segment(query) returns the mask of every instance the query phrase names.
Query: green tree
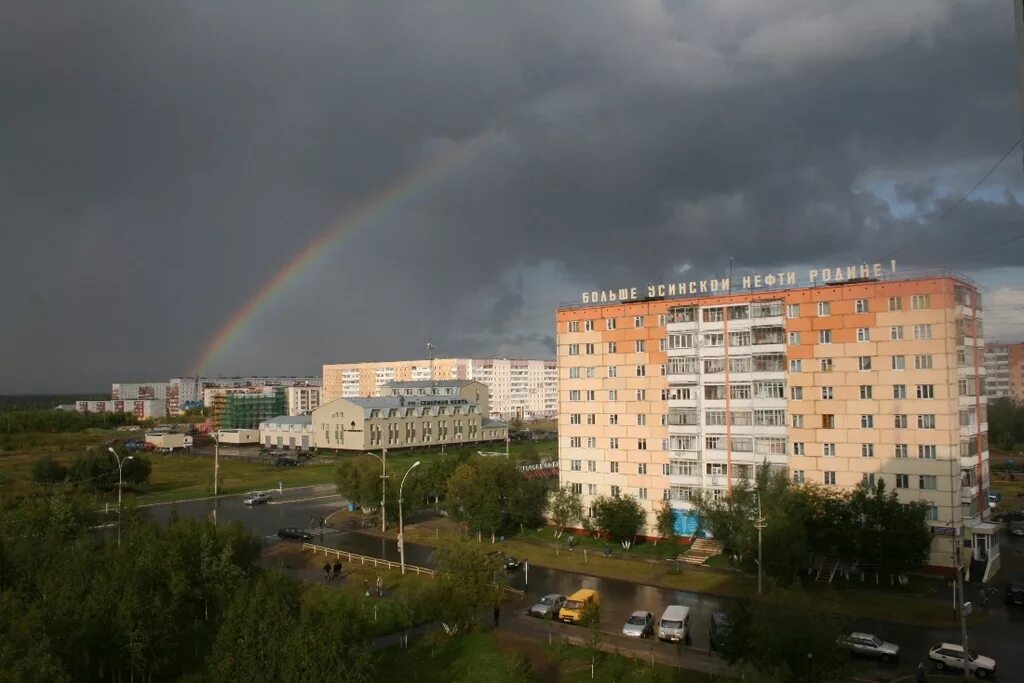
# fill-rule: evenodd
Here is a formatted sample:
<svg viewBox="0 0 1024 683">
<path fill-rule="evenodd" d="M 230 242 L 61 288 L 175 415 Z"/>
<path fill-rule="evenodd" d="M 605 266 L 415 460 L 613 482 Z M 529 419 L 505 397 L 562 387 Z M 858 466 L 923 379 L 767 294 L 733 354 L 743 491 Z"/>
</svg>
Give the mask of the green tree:
<svg viewBox="0 0 1024 683">
<path fill-rule="evenodd" d="M 755 674 L 755 680 L 776 683 L 826 683 L 843 679 L 848 663 L 848 657 L 835 643 L 845 630 L 843 621 L 834 615 L 818 611 L 809 601 L 797 605 L 792 602 L 774 603 L 741 602 L 730 612 L 731 628 L 729 636 L 722 643 L 722 654 L 731 664 L 739 665 Z"/>
<path fill-rule="evenodd" d="M 368 621 L 363 611 L 349 600 L 327 600 L 323 588 L 317 587 L 306 592 L 302 599 L 298 627 L 287 635 L 282 654 L 282 680 L 315 683 L 370 683 L 375 680 L 375 664 L 368 642 Z"/>
<path fill-rule="evenodd" d="M 379 508 L 381 500 L 382 489 L 381 480 L 381 467 L 379 461 L 369 457 L 354 457 L 343 459 L 337 468 L 335 479 L 339 493 L 348 500 L 368 510 L 374 510 Z"/>
<path fill-rule="evenodd" d="M 53 457 L 47 456 L 33 463 L 32 472 L 33 481 L 40 483 L 59 483 L 64 481 L 67 476 L 67 468 L 59 463 Z"/>
<path fill-rule="evenodd" d="M 894 490 L 887 493 L 883 479 L 873 487 L 861 485 L 856 488 L 848 500 L 852 518 L 857 521 L 856 535 L 857 545 L 857 556 L 867 568 L 876 568 L 882 575 L 891 576 L 920 568 L 927 561 L 931 543 L 931 535 L 925 521 L 928 506 L 924 503 L 916 501 L 906 505 L 901 504 Z"/>
<path fill-rule="evenodd" d="M 478 545 L 462 538 L 450 547 L 437 550 L 435 554 L 438 570 L 431 585 L 434 591 L 432 598 L 437 617 L 448 634 L 453 635 L 469 628 L 475 623 L 482 611 L 486 613 L 501 601 L 505 575 L 500 559 L 495 555 L 485 553 Z"/>
<path fill-rule="evenodd" d="M 580 522 L 583 518 L 583 506 L 581 496 L 567 486 L 563 486 L 550 493 L 548 501 L 547 513 L 554 526 L 554 538 L 560 538 L 566 527 Z"/>
<path fill-rule="evenodd" d="M 623 548 L 629 550 L 637 535 L 645 526 L 646 515 L 643 509 L 635 498 L 627 495 L 610 497 L 600 496 L 593 502 L 593 518 L 596 528 L 606 533 L 613 539 L 621 544 Z"/>
<path fill-rule="evenodd" d="M 671 540 L 675 538 L 676 534 L 675 528 L 676 522 L 676 515 L 674 510 L 668 500 L 663 500 L 657 511 L 656 520 L 657 537 L 666 540 Z"/>
</svg>

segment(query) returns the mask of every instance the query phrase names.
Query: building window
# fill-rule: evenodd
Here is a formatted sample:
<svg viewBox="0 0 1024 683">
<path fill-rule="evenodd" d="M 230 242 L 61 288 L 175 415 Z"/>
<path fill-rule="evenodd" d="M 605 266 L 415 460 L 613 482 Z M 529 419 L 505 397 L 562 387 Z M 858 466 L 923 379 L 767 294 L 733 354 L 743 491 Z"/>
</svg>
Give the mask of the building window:
<svg viewBox="0 0 1024 683">
<path fill-rule="evenodd" d="M 869 458 L 873 458 L 875 455 L 874 448 L 874 444 L 868 443 L 861 443 L 861 457 Z"/>
<path fill-rule="evenodd" d="M 585 343 L 585 353 L 588 355 L 593 355 L 595 352 L 595 344 L 591 343 L 587 343 L 586 345 Z"/>
<path fill-rule="evenodd" d="M 835 429 L 835 414 L 822 414 L 822 429 Z"/>
<path fill-rule="evenodd" d="M 792 479 L 794 483 L 800 484 L 804 483 L 805 479 L 805 474 L 804 470 L 794 470 L 792 474 Z"/>
<path fill-rule="evenodd" d="M 610 461 L 610 472 L 613 473 L 618 473 L 619 471 L 619 463 L 616 461 Z"/>
<path fill-rule="evenodd" d="M 860 371 L 866 371 L 872 369 L 871 356 L 859 356 L 858 359 L 858 367 Z"/>
<path fill-rule="evenodd" d="M 667 339 L 663 338 L 659 340 L 659 352 L 663 352 L 667 351 Z"/>
<path fill-rule="evenodd" d="M 868 313 L 868 299 L 857 299 L 855 302 L 855 313 Z"/>
<path fill-rule="evenodd" d="M 800 304 L 789 304 L 787 308 L 787 317 L 792 319 L 800 317 Z"/>
<path fill-rule="evenodd" d="M 568 348 L 569 355 L 579 355 L 579 344 L 570 344 Z"/>
<path fill-rule="evenodd" d="M 831 344 L 832 340 L 832 335 L 831 330 L 825 329 L 819 331 L 819 344 Z"/>
<path fill-rule="evenodd" d="M 570 414 L 570 425 L 577 425 L 581 424 L 581 414 Z"/>
<path fill-rule="evenodd" d="M 635 340 L 635 352 L 641 353 L 645 351 L 645 340 Z"/>
<path fill-rule="evenodd" d="M 860 393 L 860 399 L 865 400 L 869 400 L 873 398 L 873 393 L 871 385 L 860 385 L 859 391 Z"/>
<path fill-rule="evenodd" d="M 592 449 L 597 447 L 596 440 L 597 442 L 596 437 L 587 437 L 587 448 L 591 448 Z"/>
<path fill-rule="evenodd" d="M 724 333 L 706 333 L 704 336 L 704 342 L 705 346 L 717 347 L 724 345 Z"/>
<path fill-rule="evenodd" d="M 616 330 L 616 319 L 612 318 L 608 318 L 606 321 L 606 330 Z"/>
<path fill-rule="evenodd" d="M 805 455 L 805 444 L 802 442 L 793 442 L 793 456 L 801 456 Z"/>
<path fill-rule="evenodd" d="M 609 390 L 608 393 L 608 400 L 611 401 L 617 401 L 617 390 Z"/>
<path fill-rule="evenodd" d="M 637 328 L 642 328 L 644 325 L 644 320 L 643 316 L 638 316 L 634 317 L 634 327 Z"/>
<path fill-rule="evenodd" d="M 589 367 L 585 368 L 585 377 L 589 379 L 591 379 L 595 377 L 595 368 L 593 367 Z"/>
<path fill-rule="evenodd" d="M 803 428 L 804 424 L 804 416 L 799 414 L 795 414 L 791 416 L 792 422 L 792 428 Z"/>
<path fill-rule="evenodd" d="M 902 297 L 889 297 L 888 302 L 888 307 L 889 311 L 897 311 L 902 310 Z"/>
<path fill-rule="evenodd" d="M 640 390 L 636 390 L 636 401 L 646 401 L 646 390 L 642 389 L 638 389 Z"/>
<path fill-rule="evenodd" d="M 919 429 L 935 429 L 936 427 L 935 414 L 919 414 L 917 417 L 917 425 Z"/>
<path fill-rule="evenodd" d="M 901 355 L 897 355 L 892 357 L 891 366 L 892 370 L 905 370 L 905 356 Z"/>
<path fill-rule="evenodd" d="M 612 341 L 613 342 L 608 342 L 608 353 L 611 354 L 617 353 L 617 346 L 616 342 Z"/>
<path fill-rule="evenodd" d="M 915 355 L 915 369 L 933 369 L 933 356 L 930 354 L 925 354 L 923 355 Z"/>
<path fill-rule="evenodd" d="M 582 495 L 582 483 L 571 483 L 570 486 L 571 491 L 573 494 Z"/>
<path fill-rule="evenodd" d="M 791 387 L 791 400 L 803 400 L 803 387 L 795 386 L 797 387 Z"/>
<path fill-rule="evenodd" d="M 913 339 L 928 340 L 932 338 L 931 324 L 913 325 Z"/>
<path fill-rule="evenodd" d="M 593 331 L 594 329 L 594 321 L 589 319 L 584 322 L 584 330 L 587 331 Z"/>
<path fill-rule="evenodd" d="M 830 315 L 830 302 L 818 302 L 817 307 L 817 313 L 819 317 L 825 317 Z"/>
<path fill-rule="evenodd" d="M 867 414 L 862 414 L 861 417 L 861 428 L 873 428 L 873 415 Z"/>
<path fill-rule="evenodd" d="M 647 443 L 646 438 L 638 438 L 637 442 L 637 446 L 638 450 L 646 450 L 647 448 Z"/>
<path fill-rule="evenodd" d="M 588 494 L 589 496 L 593 496 L 597 495 L 597 486 L 594 484 L 588 484 Z"/>
<path fill-rule="evenodd" d="M 789 345 L 800 345 L 800 333 L 795 331 L 788 333 L 788 341 Z"/>
<path fill-rule="evenodd" d="M 638 365 L 635 369 L 636 376 L 641 377 L 646 376 L 646 371 L 644 365 Z"/>
<path fill-rule="evenodd" d="M 893 399 L 898 400 L 902 400 L 907 398 L 906 385 L 900 384 L 893 386 Z"/>
<path fill-rule="evenodd" d="M 567 332 L 579 332 L 579 325 L 578 321 L 568 321 L 568 327 Z"/>
<path fill-rule="evenodd" d="M 611 437 L 609 440 L 609 449 L 619 449 L 619 439 L 616 437 Z M 616 463 L 616 467 L 613 471 L 618 472 Z"/>
<path fill-rule="evenodd" d="M 594 414 L 588 414 L 587 417 L 587 424 L 590 425 L 595 425 L 596 423 L 596 415 Z"/>
<path fill-rule="evenodd" d="M 569 390 L 569 401 L 580 401 L 581 392 L 580 390 Z"/>
<path fill-rule="evenodd" d="M 937 445 L 918 445 L 918 459 L 929 459 L 933 460 L 937 459 Z"/>
<path fill-rule="evenodd" d="M 617 376 L 617 366 L 609 366 L 608 369 L 608 377 L 611 378 L 616 378 Z"/>
<path fill-rule="evenodd" d="M 645 463 L 638 463 L 638 472 L 636 472 L 640 475 L 646 475 L 647 473 L 647 464 Z"/>
<path fill-rule="evenodd" d="M 790 361 L 790 372 L 802 372 L 802 360 L 798 359 L 794 359 Z"/>
<path fill-rule="evenodd" d="M 927 509 L 926 514 L 925 521 L 938 521 L 939 518 L 938 513 L 938 506 L 932 506 Z"/>
<path fill-rule="evenodd" d="M 911 297 L 911 308 L 915 310 L 930 308 L 930 296 L 927 294 L 918 294 Z"/>
<path fill-rule="evenodd" d="M 610 488 L 611 496 L 614 497 L 619 497 L 620 493 L 620 487 L 616 485 L 612 485 Z"/>
<path fill-rule="evenodd" d="M 825 471 L 823 474 L 823 483 L 826 485 L 835 485 L 836 481 L 836 473 L 833 471 Z"/>
<path fill-rule="evenodd" d="M 870 341 L 870 332 L 869 328 L 857 328 L 857 342 L 865 342 Z"/>
<path fill-rule="evenodd" d="M 588 465 L 588 472 L 596 472 L 596 461 L 594 460 L 589 460 L 587 461 Z"/>
<path fill-rule="evenodd" d="M 832 386 L 821 386 L 821 398 L 824 400 L 832 400 L 834 397 L 834 390 Z"/>
<path fill-rule="evenodd" d="M 875 485 L 875 473 L 862 473 L 862 485 L 873 488 Z"/>
<path fill-rule="evenodd" d="M 574 459 L 570 461 L 571 467 L 570 466 L 571 471 L 577 472 L 582 470 L 581 464 L 581 460 Z"/>
<path fill-rule="evenodd" d="M 820 372 L 831 372 L 833 369 L 833 358 L 821 358 L 820 361 Z"/>
<path fill-rule="evenodd" d="M 934 475 L 919 475 L 919 489 L 924 490 L 933 490 L 937 489 L 937 477 Z"/>
<path fill-rule="evenodd" d="M 637 417 L 637 424 L 638 426 L 642 426 L 646 425 L 646 415 L 644 414 L 638 414 Z"/>
<path fill-rule="evenodd" d="M 894 429 L 904 429 L 908 428 L 908 420 L 906 414 L 894 414 Z"/>
<path fill-rule="evenodd" d="M 580 367 L 570 367 L 569 370 L 569 379 L 576 379 L 580 378 Z"/>
<path fill-rule="evenodd" d="M 822 443 L 822 451 L 823 457 L 834 457 L 836 453 L 836 447 L 835 443 Z"/>
<path fill-rule="evenodd" d="M 916 395 L 918 399 L 934 399 L 935 397 L 934 385 L 930 384 L 919 384 L 916 388 Z"/>
<path fill-rule="evenodd" d="M 646 500 L 648 496 L 648 489 L 644 487 L 640 487 L 638 490 L 638 500 Z"/>
<path fill-rule="evenodd" d="M 666 325 L 667 320 L 667 316 L 664 314 L 659 314 L 657 318 L 659 328 L 660 327 L 665 327 Z"/>
<path fill-rule="evenodd" d="M 616 414 L 609 414 L 609 424 L 612 425 L 617 425 L 618 423 L 618 415 Z"/>
<path fill-rule="evenodd" d="M 894 448 L 894 457 L 898 459 L 907 459 L 909 456 L 908 444 L 896 444 Z"/>
</svg>

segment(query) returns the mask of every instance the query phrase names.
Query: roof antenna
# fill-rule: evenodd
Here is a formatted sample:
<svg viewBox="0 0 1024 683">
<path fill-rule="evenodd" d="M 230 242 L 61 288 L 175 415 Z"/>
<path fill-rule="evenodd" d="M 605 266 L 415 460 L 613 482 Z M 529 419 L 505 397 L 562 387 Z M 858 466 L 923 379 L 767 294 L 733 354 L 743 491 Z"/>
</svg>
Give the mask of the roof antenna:
<svg viewBox="0 0 1024 683">
<path fill-rule="evenodd" d="M 430 367 L 430 372 L 429 376 L 430 382 L 432 385 L 434 381 L 434 360 L 433 353 L 434 347 L 431 341 L 428 339 L 426 345 Z"/>
</svg>

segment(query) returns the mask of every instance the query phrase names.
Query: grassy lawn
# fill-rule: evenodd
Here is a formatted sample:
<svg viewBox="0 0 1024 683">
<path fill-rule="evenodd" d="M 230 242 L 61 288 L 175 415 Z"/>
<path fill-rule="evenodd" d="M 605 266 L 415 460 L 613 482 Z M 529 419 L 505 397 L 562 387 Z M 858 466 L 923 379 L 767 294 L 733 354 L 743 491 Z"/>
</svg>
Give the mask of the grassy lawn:
<svg viewBox="0 0 1024 683">
<path fill-rule="evenodd" d="M 707 567 L 695 567 L 659 559 L 667 554 L 668 547 L 660 544 L 650 557 L 613 547 L 613 557 L 605 557 L 600 551 L 583 554 L 581 546 L 570 552 L 563 541 L 555 545 L 550 529 L 509 538 L 500 543 L 502 550 L 520 559 L 527 558 L 531 564 L 655 586 L 732 598 L 756 598 L 756 575 Z M 872 618 L 915 625 L 947 626 L 951 618 L 947 602 L 926 597 L 941 582 L 927 577 L 913 577 L 909 586 L 891 589 L 884 585 L 876 587 L 871 576 L 863 584 L 858 580 L 836 582 L 829 585 L 815 583 L 808 578 L 800 589 L 771 587 L 768 581 L 763 601 L 784 602 L 797 595 L 813 595 L 821 607 L 852 617 Z M 414 527 L 406 527 L 408 541 L 437 546 L 451 542 L 457 536 L 452 533 Z M 724 557 L 714 563 L 728 565 Z"/>
<path fill-rule="evenodd" d="M 470 634 L 454 638 L 432 635 L 411 644 L 408 650 L 387 650 L 380 658 L 379 680 L 448 683 L 452 681 L 505 680 L 500 673 L 507 665 L 507 655 L 517 655 L 528 659 L 538 680 L 546 682 L 679 681 L 684 683 L 702 681 L 725 681 L 707 675 L 647 662 L 616 654 L 603 653 L 593 679 L 590 670 L 590 653 L 583 648 L 565 645 L 551 646 L 503 631 Z"/>
</svg>

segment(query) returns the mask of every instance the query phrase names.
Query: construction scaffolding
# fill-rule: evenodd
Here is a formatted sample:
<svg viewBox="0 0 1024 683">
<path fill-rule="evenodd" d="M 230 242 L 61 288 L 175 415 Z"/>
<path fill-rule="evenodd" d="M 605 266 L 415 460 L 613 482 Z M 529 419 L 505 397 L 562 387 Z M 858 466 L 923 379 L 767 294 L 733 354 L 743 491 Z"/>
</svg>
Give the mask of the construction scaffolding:
<svg viewBox="0 0 1024 683">
<path fill-rule="evenodd" d="M 260 423 L 274 417 L 286 414 L 287 410 L 286 394 L 284 388 L 276 388 L 272 394 L 232 394 L 224 397 L 224 406 L 219 417 L 219 429 L 257 429 Z"/>
</svg>

